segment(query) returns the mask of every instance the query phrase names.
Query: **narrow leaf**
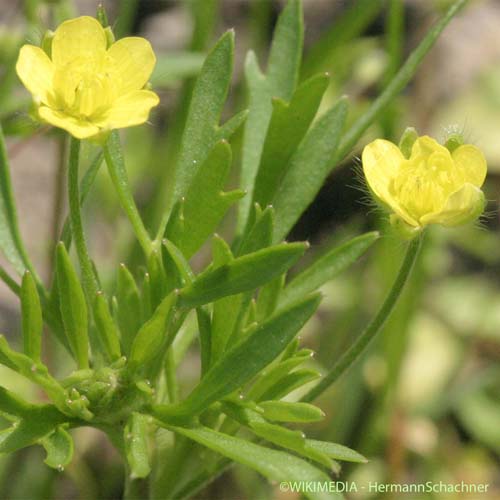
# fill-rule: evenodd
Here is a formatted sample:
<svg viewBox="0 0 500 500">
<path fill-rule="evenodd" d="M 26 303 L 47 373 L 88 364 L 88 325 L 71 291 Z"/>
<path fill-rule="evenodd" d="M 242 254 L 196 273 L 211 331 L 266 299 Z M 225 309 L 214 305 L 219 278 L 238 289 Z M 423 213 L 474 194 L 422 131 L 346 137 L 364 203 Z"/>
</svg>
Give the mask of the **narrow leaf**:
<svg viewBox="0 0 500 500">
<path fill-rule="evenodd" d="M 142 314 L 141 307 L 141 301 L 138 288 L 134 278 L 123 262 L 119 267 L 118 272 L 116 296 L 117 307 L 116 312 L 117 319 L 121 335 L 121 340 L 124 354 L 129 355 L 131 345 L 140 326 Z"/>
<path fill-rule="evenodd" d="M 368 461 L 364 456 L 353 450 L 345 446 L 339 444 L 315 440 L 307 439 L 308 445 L 326 454 L 332 458 L 343 461 L 359 463 L 367 463 Z"/>
<path fill-rule="evenodd" d="M 290 402 L 282 401 L 263 401 L 259 403 L 259 407 L 263 410 L 263 417 L 269 420 L 281 422 L 312 422 L 322 420 L 325 416 L 324 412 L 317 407 L 307 403 Z"/>
<path fill-rule="evenodd" d="M 151 471 L 151 467 L 149 459 L 148 442 L 148 416 L 134 412 L 130 417 L 124 432 L 124 438 L 127 461 L 130 467 L 132 475 L 137 478 L 144 478 L 148 476 Z"/>
<path fill-rule="evenodd" d="M 174 211 L 166 230 L 166 237 L 174 243 L 182 252 L 186 258 L 190 258 L 201 246 L 205 241 L 215 230 L 231 205 L 245 194 L 240 191 L 222 192 L 230 170 L 232 158 L 230 145 L 225 141 L 220 141 L 213 148 L 195 176 L 184 198 L 179 201 L 179 205 Z"/>
<path fill-rule="evenodd" d="M 321 73 L 303 83 L 295 92 L 289 104 L 279 99 L 273 99 L 273 112 L 262 154 L 259 168 L 255 183 L 254 195 L 253 199 L 263 207 L 271 202 L 289 163 L 290 158 L 307 131 L 318 109 L 323 95 L 327 87 L 329 79 L 327 75 Z"/>
<path fill-rule="evenodd" d="M 43 325 L 42 311 L 39 297 L 35 281 L 29 271 L 25 271 L 23 278 L 20 295 L 21 305 L 22 330 L 23 338 L 24 353 L 36 361 L 40 361 L 41 349 L 41 340 Z"/>
<path fill-rule="evenodd" d="M 87 308 L 84 294 L 77 274 L 72 264 L 69 256 L 62 242 L 57 245 L 56 258 L 56 271 L 59 294 L 59 302 L 64 328 L 69 344 L 80 369 L 88 368 L 89 364 L 88 351 L 89 347 L 88 336 L 88 327 Z"/>
<path fill-rule="evenodd" d="M 174 202 L 184 196 L 196 173 L 215 143 L 216 131 L 229 88 L 232 71 L 234 44 L 234 33 L 230 31 L 222 36 L 206 58 L 194 88 L 180 150 L 179 157 L 176 167 L 174 189 Z"/>
<path fill-rule="evenodd" d="M 118 329 L 110 312 L 108 302 L 103 292 L 98 292 L 94 302 L 93 313 L 94 319 L 99 335 L 99 340 L 102 347 L 102 351 L 110 362 L 114 361 L 120 358 L 121 354 Z"/>
<path fill-rule="evenodd" d="M 158 306 L 150 319 L 141 327 L 134 340 L 131 348 L 129 360 L 129 366 L 131 371 L 139 371 L 147 368 L 149 364 L 162 355 L 167 347 L 166 342 L 167 329 L 172 316 L 177 297 L 176 292 L 171 292 Z"/>
<path fill-rule="evenodd" d="M 339 246 L 336 246 L 325 253 L 295 277 L 291 281 L 285 288 L 280 297 L 280 305 L 286 304 L 316 290 L 321 286 L 334 278 L 355 262 L 379 237 L 379 232 L 370 232 L 354 238 Z"/>
<path fill-rule="evenodd" d="M 57 407 L 63 411 L 66 407 L 66 393 L 62 386 L 49 374 L 46 366 L 35 361 L 26 355 L 18 352 L 11 349 L 5 337 L 0 334 L 0 363 L 9 368 L 19 373 L 36 384 L 42 387 L 51 400 L 55 403 Z"/>
<path fill-rule="evenodd" d="M 287 453 L 269 449 L 242 439 L 215 431 L 206 427 L 191 428 L 166 426 L 171 430 L 190 439 L 231 459 L 255 470 L 272 481 L 302 481 L 316 484 L 329 482 L 329 477 L 325 474 L 305 461 Z M 338 499 L 343 498 L 337 493 L 326 493 L 304 492 L 309 499 L 323 499 L 327 498 Z"/>
<path fill-rule="evenodd" d="M 240 257 L 227 264 L 214 269 L 209 269 L 197 276 L 194 282 L 181 290 L 179 298 L 179 305 L 183 307 L 194 307 L 211 302 L 225 296 L 231 295 L 254 289 L 286 271 L 300 258 L 306 249 L 306 245 L 301 243 L 281 244 Z"/>
<path fill-rule="evenodd" d="M 246 226 L 252 203 L 254 186 L 272 113 L 272 98 L 276 97 L 285 101 L 290 100 L 297 84 L 302 52 L 303 38 L 303 24 L 301 2 L 297 0 L 290 0 L 279 16 L 274 33 L 267 69 L 267 76 L 261 72 L 255 55 L 251 50 L 247 55 L 245 66 L 245 78 L 249 93 L 249 113 L 245 126 L 242 150 L 242 159 L 240 185 L 249 195 L 241 200 L 239 207 L 237 230 L 238 234 L 242 234 Z"/>
<path fill-rule="evenodd" d="M 312 315 L 318 306 L 320 298 L 316 295 L 302 300 L 296 303 L 259 326 L 242 341 L 233 347 L 214 365 L 210 369 L 200 382 L 178 409 L 178 413 L 195 414 L 207 408 L 211 403 L 219 400 L 247 383 L 280 354 Z"/>
<path fill-rule="evenodd" d="M 280 241 L 286 236 L 301 215 L 314 199 L 324 182 L 331 168 L 340 138 L 347 112 L 347 100 L 343 97 L 340 101 L 321 117 L 317 121 L 306 135 L 291 159 L 289 168 L 279 187 L 273 202 L 276 216 L 274 241 Z"/>
<path fill-rule="evenodd" d="M 298 0 L 289 0 L 288 3 L 281 13 L 278 19 L 273 37 L 269 58 L 267 71 L 269 83 L 273 97 L 278 97 L 285 100 L 290 100 L 297 84 L 302 54 L 303 39 L 304 31 L 301 2 Z"/>
</svg>

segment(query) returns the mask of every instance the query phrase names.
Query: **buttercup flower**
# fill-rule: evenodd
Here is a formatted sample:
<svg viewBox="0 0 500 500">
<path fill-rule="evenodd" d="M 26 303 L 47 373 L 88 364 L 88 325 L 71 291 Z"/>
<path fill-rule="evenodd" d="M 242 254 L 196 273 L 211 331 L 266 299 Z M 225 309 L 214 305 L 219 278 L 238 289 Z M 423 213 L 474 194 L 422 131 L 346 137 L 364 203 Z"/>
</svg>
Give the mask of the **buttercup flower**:
<svg viewBox="0 0 500 500">
<path fill-rule="evenodd" d="M 79 139 L 94 137 L 108 130 L 142 124 L 147 121 L 150 109 L 158 104 L 159 98 L 154 92 L 144 89 L 154 68 L 156 58 L 148 41 L 139 37 L 129 37 L 118 40 L 108 48 L 106 33 L 100 23 L 92 17 L 85 16 L 63 22 L 56 30 L 52 40 L 50 58 L 42 48 L 27 44 L 21 48 L 16 67 L 18 76 L 33 96 L 40 119 L 50 124 L 63 129 Z"/>
<path fill-rule="evenodd" d="M 363 170 L 369 187 L 375 196 L 392 211 L 391 223 L 407 237 L 411 237 L 430 224 L 438 224 L 449 227 L 460 225 L 476 219 L 484 209 L 484 197 L 481 187 L 485 179 L 487 168 L 484 156 L 476 146 L 466 144 L 457 146 L 452 152 L 428 136 L 423 136 L 415 139 L 408 159 L 396 145 L 386 140 L 377 139 L 366 146 L 362 155 Z"/>
</svg>

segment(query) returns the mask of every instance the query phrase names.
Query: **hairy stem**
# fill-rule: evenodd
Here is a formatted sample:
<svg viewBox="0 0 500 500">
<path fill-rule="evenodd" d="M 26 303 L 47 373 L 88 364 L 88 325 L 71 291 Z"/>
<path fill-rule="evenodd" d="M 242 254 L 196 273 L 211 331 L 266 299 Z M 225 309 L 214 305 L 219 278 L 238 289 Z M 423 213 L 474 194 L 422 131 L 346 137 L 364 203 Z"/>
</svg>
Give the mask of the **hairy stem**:
<svg viewBox="0 0 500 500">
<path fill-rule="evenodd" d="M 134 230 L 136 236 L 147 257 L 152 249 L 152 242 L 148 233 L 144 225 L 131 192 L 129 184 L 119 138 L 116 131 L 111 133 L 107 143 L 104 147 L 104 155 L 110 176 L 118 196 L 120 202 Z"/>
<path fill-rule="evenodd" d="M 312 401 L 320 395 L 345 373 L 360 357 L 365 351 L 369 344 L 381 329 L 387 320 L 394 308 L 411 273 L 413 267 L 418 256 L 422 240 L 422 234 L 410 242 L 403 262 L 396 278 L 386 298 L 377 314 L 366 328 L 347 351 L 340 358 L 326 376 L 302 398 L 302 401 L 308 402 Z"/>
</svg>

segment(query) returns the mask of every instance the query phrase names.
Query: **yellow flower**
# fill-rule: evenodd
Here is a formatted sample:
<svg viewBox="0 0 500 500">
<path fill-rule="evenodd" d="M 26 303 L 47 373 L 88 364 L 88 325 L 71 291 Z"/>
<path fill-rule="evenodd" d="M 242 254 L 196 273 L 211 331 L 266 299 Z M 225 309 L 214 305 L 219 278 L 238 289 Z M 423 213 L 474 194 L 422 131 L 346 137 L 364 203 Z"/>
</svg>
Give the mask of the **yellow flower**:
<svg viewBox="0 0 500 500">
<path fill-rule="evenodd" d="M 411 237 L 429 224 L 438 224 L 449 227 L 460 225 L 476 219 L 484 210 L 484 197 L 481 187 L 485 179 L 487 168 L 484 156 L 478 148 L 472 145 L 460 145 L 452 152 L 428 136 L 423 136 L 416 139 L 411 149 L 411 153 L 407 159 L 398 147 L 389 141 L 378 139 L 367 145 L 362 154 L 363 169 L 368 185 L 376 197 L 392 211 L 391 223 L 406 235 Z"/>
<path fill-rule="evenodd" d="M 25 45 L 21 48 L 16 67 L 18 76 L 33 96 L 39 116 L 43 121 L 66 130 L 75 137 L 80 139 L 94 137 L 108 130 L 142 124 L 147 121 L 150 109 L 158 104 L 159 98 L 154 92 L 144 89 L 154 68 L 156 58 L 148 41 L 139 37 L 128 37 L 117 41 L 108 48 L 106 33 L 98 21 L 92 17 L 84 16 L 62 23 L 55 31 L 52 42 L 50 58 L 41 48 L 31 45 Z"/>
</svg>

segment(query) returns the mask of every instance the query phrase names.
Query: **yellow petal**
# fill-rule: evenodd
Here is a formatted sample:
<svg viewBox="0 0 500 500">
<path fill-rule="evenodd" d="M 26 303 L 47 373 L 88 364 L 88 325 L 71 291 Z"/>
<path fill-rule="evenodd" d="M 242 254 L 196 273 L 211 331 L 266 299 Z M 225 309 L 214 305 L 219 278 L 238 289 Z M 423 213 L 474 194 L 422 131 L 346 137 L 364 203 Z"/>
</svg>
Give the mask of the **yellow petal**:
<svg viewBox="0 0 500 500">
<path fill-rule="evenodd" d="M 107 44 L 106 37 L 104 30 L 98 21 L 94 18 L 87 16 L 83 16 L 70 20 L 66 21 L 59 26 L 55 32 L 52 44 L 52 60 L 56 66 L 63 66 L 80 58 L 91 59 L 96 59 L 105 52 Z"/>
<path fill-rule="evenodd" d="M 149 79 L 156 63 L 156 58 L 149 42 L 143 38 L 137 37 L 128 37 L 119 40 L 108 49 L 108 55 L 114 68 L 114 72 L 120 82 L 121 94 L 125 94 L 132 91 L 142 89 Z"/>
<path fill-rule="evenodd" d="M 416 158 L 421 156 L 428 157 L 433 153 L 438 152 L 445 154 L 443 155 L 451 156 L 448 150 L 434 139 L 428 136 L 421 136 L 415 141 L 413 145 L 410 159 L 412 160 Z"/>
<path fill-rule="evenodd" d="M 362 160 L 363 170 L 369 187 L 376 197 L 390 208 L 406 221 L 410 225 L 417 226 L 418 224 L 407 212 L 394 197 L 391 193 L 391 185 L 400 171 L 401 166 L 405 159 L 398 147 L 389 141 L 381 139 L 377 139 L 365 147 L 362 154 Z"/>
<path fill-rule="evenodd" d="M 121 97 L 114 102 L 112 107 L 106 114 L 104 118 L 99 124 L 106 129 L 122 128 L 141 124 L 147 121 L 151 108 L 155 106 L 159 103 L 159 98 L 154 92 L 145 90 L 136 90 Z"/>
<path fill-rule="evenodd" d="M 377 139 L 366 146 L 363 151 L 362 156 L 362 160 L 363 170 L 367 181 L 370 188 L 379 199 L 388 204 L 392 201 L 392 197 L 389 192 L 390 185 L 399 171 L 401 164 L 405 159 L 397 146 L 387 140 Z"/>
<path fill-rule="evenodd" d="M 16 66 L 17 73 L 23 84 L 36 99 L 44 103 L 48 102 L 52 87 L 54 72 L 54 67 L 51 61 L 47 55 L 41 48 L 30 45 L 24 45 L 20 51 Z"/>
<path fill-rule="evenodd" d="M 422 225 L 433 224 L 439 224 L 449 227 L 461 225 L 474 220 L 483 212 L 485 203 L 484 199 L 484 195 L 481 189 L 470 183 L 466 183 L 462 188 L 454 193 L 449 197 L 443 210 L 423 216 L 421 220 Z"/>
<path fill-rule="evenodd" d="M 70 134 L 79 139 L 85 139 L 94 136 L 100 132 L 100 130 L 98 126 L 92 123 L 69 116 L 45 106 L 41 106 L 37 111 L 42 119 L 50 124 L 68 131 Z"/>
<path fill-rule="evenodd" d="M 481 187 L 485 179 L 487 171 L 487 167 L 486 160 L 482 152 L 476 147 L 472 145 L 462 145 L 453 152 L 452 157 L 457 167 L 463 171 L 466 182 L 473 184 L 474 186 Z"/>
</svg>

